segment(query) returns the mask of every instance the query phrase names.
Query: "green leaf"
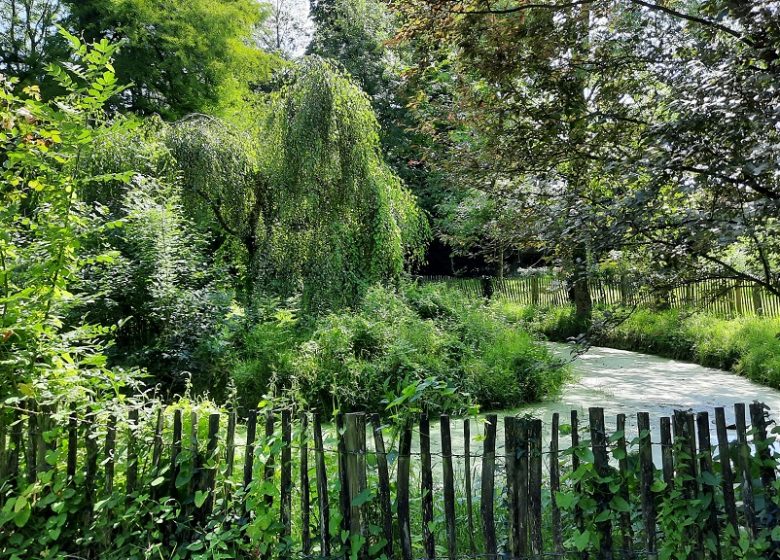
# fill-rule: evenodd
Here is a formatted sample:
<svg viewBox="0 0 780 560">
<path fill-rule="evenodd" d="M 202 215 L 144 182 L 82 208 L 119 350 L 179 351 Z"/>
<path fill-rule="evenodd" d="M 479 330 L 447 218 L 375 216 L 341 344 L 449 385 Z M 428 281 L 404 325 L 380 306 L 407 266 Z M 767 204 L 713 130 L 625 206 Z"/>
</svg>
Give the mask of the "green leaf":
<svg viewBox="0 0 780 560">
<path fill-rule="evenodd" d="M 31 514 L 31 509 L 28 504 L 25 508 L 17 511 L 14 516 L 14 522 L 17 527 L 21 528 L 25 526 L 29 519 Z"/>
<path fill-rule="evenodd" d="M 361 506 L 366 503 L 372 500 L 373 496 L 373 493 L 371 489 L 365 489 L 352 500 L 352 506 L 357 507 Z"/>
<path fill-rule="evenodd" d="M 614 510 L 620 512 L 626 512 L 630 511 L 630 505 L 623 497 L 615 495 L 610 502 L 610 507 Z"/>
<path fill-rule="evenodd" d="M 165 480 L 165 477 L 161 476 L 160 476 L 156 478 L 151 482 L 151 486 L 154 487 L 161 485 Z"/>
<path fill-rule="evenodd" d="M 577 494 L 571 493 L 557 492 L 555 496 L 556 503 L 561 509 L 568 510 L 572 509 L 577 502 L 578 498 Z"/>
<path fill-rule="evenodd" d="M 706 485 L 716 487 L 714 486 L 719 486 L 720 482 L 718 478 L 715 474 L 711 472 L 706 471 L 701 473 L 701 478 L 702 482 Z"/>
<path fill-rule="evenodd" d="M 611 517 L 611 510 L 607 509 L 605 510 L 604 510 L 596 516 L 594 521 L 597 523 L 603 522 L 607 520 Z"/>
<path fill-rule="evenodd" d="M 656 480 L 655 480 L 651 486 L 651 491 L 655 493 L 663 492 L 667 487 L 667 483 L 662 480 L 658 479 Z"/>
<path fill-rule="evenodd" d="M 574 538 L 574 544 L 577 550 L 581 552 L 585 550 L 588 546 L 590 542 L 590 532 L 586 530 L 581 533 L 577 534 Z"/>
<path fill-rule="evenodd" d="M 194 502 L 197 508 L 202 507 L 209 495 L 209 492 L 205 492 L 199 490 L 195 492 Z"/>
</svg>

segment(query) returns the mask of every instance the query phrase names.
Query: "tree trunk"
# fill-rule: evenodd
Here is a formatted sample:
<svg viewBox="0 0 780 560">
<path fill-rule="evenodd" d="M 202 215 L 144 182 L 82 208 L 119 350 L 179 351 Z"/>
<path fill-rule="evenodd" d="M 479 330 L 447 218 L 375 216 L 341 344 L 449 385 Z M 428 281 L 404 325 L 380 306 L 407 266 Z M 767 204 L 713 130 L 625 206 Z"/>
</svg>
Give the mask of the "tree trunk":
<svg viewBox="0 0 780 560">
<path fill-rule="evenodd" d="M 505 254 L 503 246 L 499 248 L 497 267 L 496 273 L 496 277 L 499 282 L 503 280 L 504 274 L 504 256 Z"/>
<path fill-rule="evenodd" d="M 575 306 L 575 315 L 577 320 L 584 325 L 589 325 L 592 315 L 592 303 L 588 275 L 587 251 L 583 243 L 578 243 L 573 252 L 573 268 L 574 272 L 573 277 L 572 294 Z"/>
</svg>

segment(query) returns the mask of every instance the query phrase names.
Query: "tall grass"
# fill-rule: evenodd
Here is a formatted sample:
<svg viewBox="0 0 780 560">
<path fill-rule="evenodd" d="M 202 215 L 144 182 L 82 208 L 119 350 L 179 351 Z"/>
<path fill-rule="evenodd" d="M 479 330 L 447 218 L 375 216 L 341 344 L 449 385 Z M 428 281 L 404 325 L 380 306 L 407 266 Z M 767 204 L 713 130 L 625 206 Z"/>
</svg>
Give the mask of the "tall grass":
<svg viewBox="0 0 780 560">
<path fill-rule="evenodd" d="M 596 311 L 593 324 L 606 326 L 591 334 L 592 343 L 628 350 L 644 352 L 732 371 L 764 385 L 780 389 L 780 318 L 745 317 L 725 318 L 706 313 L 681 310 L 656 311 L 648 309 L 638 309 L 616 325 L 610 326 L 604 311 Z M 543 309 L 503 302 L 493 304 L 496 311 L 511 322 L 519 323 L 556 341 L 565 341 L 582 333 L 575 320 L 573 307 L 564 307 Z"/>
</svg>

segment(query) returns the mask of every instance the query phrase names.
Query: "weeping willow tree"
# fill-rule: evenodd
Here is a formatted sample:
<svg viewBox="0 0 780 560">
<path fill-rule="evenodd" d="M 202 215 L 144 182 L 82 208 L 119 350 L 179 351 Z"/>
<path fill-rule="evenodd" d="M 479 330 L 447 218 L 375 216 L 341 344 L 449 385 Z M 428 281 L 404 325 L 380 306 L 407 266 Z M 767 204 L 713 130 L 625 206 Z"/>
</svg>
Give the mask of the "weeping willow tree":
<svg viewBox="0 0 780 560">
<path fill-rule="evenodd" d="M 352 305 L 368 286 L 376 283 L 395 284 L 402 275 L 405 263 L 421 259 L 429 233 L 427 222 L 412 196 L 384 162 L 380 149 L 379 128 L 367 97 L 342 73 L 319 58 L 306 59 L 278 91 L 257 108 L 254 127 L 236 128 L 214 119 L 196 118 L 172 126 L 167 141 L 181 168 L 185 192 L 195 201 L 193 207 L 209 213 L 216 228 L 241 246 L 249 296 L 261 289 L 285 296 L 301 292 L 305 307 L 312 311 Z"/>
</svg>

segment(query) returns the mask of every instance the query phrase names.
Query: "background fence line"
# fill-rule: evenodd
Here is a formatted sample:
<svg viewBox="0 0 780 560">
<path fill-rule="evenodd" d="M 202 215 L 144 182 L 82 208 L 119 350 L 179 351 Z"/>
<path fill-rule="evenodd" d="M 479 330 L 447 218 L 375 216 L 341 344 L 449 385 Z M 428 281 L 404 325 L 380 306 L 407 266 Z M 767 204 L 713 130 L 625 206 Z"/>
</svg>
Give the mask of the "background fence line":
<svg viewBox="0 0 780 560">
<path fill-rule="evenodd" d="M 663 297 L 670 308 L 693 308 L 702 309 L 724 316 L 750 315 L 780 317 L 780 297 L 769 292 L 762 286 L 738 280 L 726 279 L 701 280 L 673 288 L 665 293 L 653 293 L 638 277 L 606 275 L 589 279 L 592 302 L 597 305 L 650 306 L 658 303 L 659 297 Z M 465 296 L 475 298 L 489 297 L 511 301 L 515 303 L 545 307 L 569 305 L 569 299 L 566 284 L 552 274 L 536 274 L 526 276 L 495 278 L 491 277 L 475 278 L 466 278 L 446 276 L 420 276 L 420 281 L 440 283 L 457 290 Z"/>
<path fill-rule="evenodd" d="M 290 411 L 252 411 L 244 423 L 234 412 L 212 412 L 202 419 L 194 412 L 156 406 L 97 415 L 26 407 L 0 409 L 0 507 L 31 485 L 59 471 L 85 496 L 84 531 L 97 513 L 95 504 L 116 492 L 131 496 L 140 493 L 179 504 L 182 510 L 176 523 L 198 532 L 215 516 L 238 510 L 245 522 L 273 511 L 273 543 L 279 558 L 385 557 L 407 560 L 440 556 L 450 558 L 581 558 L 588 549 L 599 558 L 655 558 L 668 536 L 658 513 L 673 507 L 673 500 L 696 500 L 708 504 L 689 537 L 698 558 L 707 550 L 726 551 L 740 532 L 755 540 L 776 516 L 777 460 L 772 426 L 763 404 L 734 406 L 735 424 L 728 426 L 724 408 L 716 408 L 713 422 L 707 412 L 678 411 L 671 417 L 660 417 L 660 441 L 653 441 L 649 413 L 636 413 L 638 437 L 628 438 L 626 414 L 617 415 L 615 431 L 607 430 L 603 408 L 590 408 L 585 419 L 574 409 L 568 419 L 554 414 L 550 424 L 532 418 L 485 416 L 479 451 L 471 451 L 471 437 L 453 450 L 452 418 L 441 416 L 437 425 L 423 414 L 398 427 L 384 426 L 379 416 L 355 413 L 338 416 L 335 430 L 316 416 Z M 88 542 L 75 551 L 86 557 L 99 557 L 101 543 Z M 440 433 L 440 448 L 431 448 L 431 429 Z M 470 435 L 475 419 L 463 419 L 462 430 Z M 503 449 L 495 444 L 500 427 L 504 437 Z M 260 487 L 263 499 L 246 501 Z M 549 432 L 549 444 L 543 446 L 542 431 Z M 475 529 L 464 539 L 464 524 Z M 412 452 L 412 439 L 419 441 L 419 450 Z M 654 464 L 652 447 L 661 447 Z"/>
</svg>

